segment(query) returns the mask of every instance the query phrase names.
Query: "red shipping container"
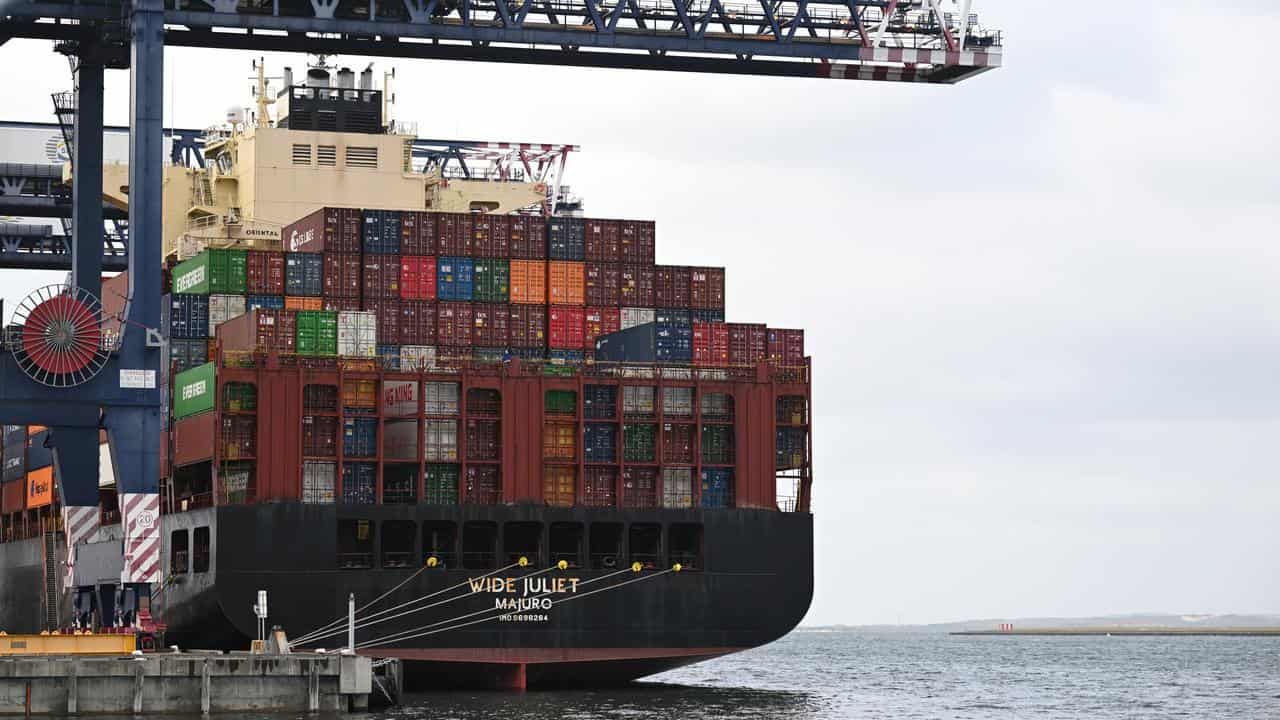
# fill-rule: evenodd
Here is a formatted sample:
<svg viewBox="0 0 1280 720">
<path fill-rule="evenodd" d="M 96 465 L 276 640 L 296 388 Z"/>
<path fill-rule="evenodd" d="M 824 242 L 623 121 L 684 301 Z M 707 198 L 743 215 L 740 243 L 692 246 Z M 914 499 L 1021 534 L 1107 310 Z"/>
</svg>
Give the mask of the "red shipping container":
<svg viewBox="0 0 1280 720">
<path fill-rule="evenodd" d="M 419 345 L 426 344 L 421 339 L 421 322 L 418 314 L 422 310 L 421 301 L 401 300 L 399 304 L 399 319 L 397 324 L 399 344 L 412 345 Z M 381 335 L 378 339 L 379 344 L 391 344 L 382 342 Z"/>
<path fill-rule="evenodd" d="M 667 463 L 675 463 L 692 464 L 694 460 L 694 451 L 696 436 L 696 425 L 689 423 L 664 423 L 662 430 L 662 462 Z"/>
<path fill-rule="evenodd" d="M 436 220 L 437 256 L 473 256 L 472 218 L 469 213 L 436 213 Z"/>
<path fill-rule="evenodd" d="M 435 215 L 431 213 L 404 211 L 401 215 L 401 244 L 400 251 L 402 255 L 435 255 L 436 235 Z"/>
<path fill-rule="evenodd" d="M 722 367 L 729 365 L 729 330 L 725 323 L 706 323 L 694 322 L 692 330 L 692 350 L 693 364 L 697 366 Z"/>
<path fill-rule="evenodd" d="M 690 307 L 694 309 L 722 310 L 725 306 L 724 288 L 725 282 L 725 269 L 721 267 L 690 267 Z"/>
<path fill-rule="evenodd" d="M 768 328 L 768 349 L 769 361 L 775 365 L 788 366 L 803 366 L 805 356 L 803 330 L 799 329 L 784 329 Z"/>
<path fill-rule="evenodd" d="M 178 420 L 173 425 L 174 451 L 173 461 L 175 466 L 182 467 L 212 459 L 214 455 L 216 422 L 218 414 L 214 412 L 207 412 Z"/>
<path fill-rule="evenodd" d="M 321 309 L 332 312 L 357 311 L 361 310 L 361 300 L 358 298 L 324 298 L 322 304 Z"/>
<path fill-rule="evenodd" d="M 327 298 L 359 298 L 361 294 L 362 272 L 362 263 L 360 255 L 326 252 L 323 256 L 323 296 Z"/>
<path fill-rule="evenodd" d="M 252 295 L 284 295 L 285 267 L 284 253 L 269 251 L 247 251 L 247 276 L 246 293 Z"/>
<path fill-rule="evenodd" d="M 418 327 L 417 332 L 419 340 L 416 344 L 429 345 L 435 345 L 437 336 L 437 303 L 433 301 L 420 300 L 416 301 L 402 302 L 402 306 L 410 304 L 415 306 Z M 403 340 L 401 344 L 415 344 Z"/>
<path fill-rule="evenodd" d="M 473 345 L 490 348 L 507 347 L 509 340 L 509 321 L 510 317 L 505 304 L 491 304 L 475 303 L 473 307 L 474 328 L 473 335 Z"/>
<path fill-rule="evenodd" d="M 545 260 L 547 255 L 546 234 L 546 223 L 543 218 L 535 216 L 516 215 L 508 217 L 509 231 L 509 254 L 511 259 L 534 260 Z"/>
<path fill-rule="evenodd" d="M 545 306 L 539 305 L 506 305 L 509 318 L 508 325 L 508 342 L 510 346 L 520 348 L 546 348 L 547 336 L 547 311 Z"/>
<path fill-rule="evenodd" d="M 661 308 L 685 309 L 690 308 L 690 286 L 691 268 L 683 266 L 655 266 L 655 306 Z"/>
<path fill-rule="evenodd" d="M 27 487 L 27 483 L 15 480 L 10 482 L 0 484 L 0 491 L 2 494 L 0 501 L 4 513 L 13 513 L 23 510 L 25 506 Z"/>
<path fill-rule="evenodd" d="M 590 352 L 594 352 L 596 338 L 601 335 L 620 331 L 620 309 L 616 307 L 588 307 L 584 319 L 584 349 Z"/>
<path fill-rule="evenodd" d="M 652 266 L 655 262 L 655 224 L 651 221 L 620 221 L 620 243 L 621 259 L 623 263 L 645 265 Z"/>
<path fill-rule="evenodd" d="M 219 325 L 216 331 L 217 339 L 226 351 L 265 350 L 273 350 L 282 353 L 293 353 L 295 345 L 296 315 L 293 311 L 257 308 Z"/>
<path fill-rule="evenodd" d="M 307 415 L 302 418 L 303 434 L 303 457 L 315 457 L 328 458 L 336 456 L 337 418 L 332 416 L 313 416 Z"/>
<path fill-rule="evenodd" d="M 326 207 L 316 211 L 282 228 L 281 237 L 284 250 L 291 252 L 334 252 L 359 254 L 361 250 L 362 211 L 358 209 Z"/>
<path fill-rule="evenodd" d="M 385 299 L 374 299 L 366 298 L 363 302 L 363 310 L 372 311 L 377 319 L 377 329 L 376 344 L 381 345 L 397 345 L 402 344 L 400 327 L 401 323 L 401 304 L 399 300 Z"/>
<path fill-rule="evenodd" d="M 585 259 L 589 262 L 599 262 L 616 263 L 621 261 L 620 232 L 620 222 L 612 220 L 600 220 L 586 219 L 585 224 Z"/>
<path fill-rule="evenodd" d="M 400 263 L 400 299 L 405 300 L 433 300 L 436 296 L 436 280 L 437 274 L 436 261 L 435 257 L 419 256 L 401 256 Z"/>
<path fill-rule="evenodd" d="M 628 307 L 654 307 L 656 302 L 655 287 L 655 270 L 654 266 L 630 265 L 624 265 L 619 269 L 620 284 L 619 293 L 621 306 Z"/>
<path fill-rule="evenodd" d="M 438 302 L 437 307 L 437 344 L 442 346 L 455 347 L 468 347 L 472 345 L 474 318 L 471 303 L 463 302 Z"/>
<path fill-rule="evenodd" d="M 399 288 L 401 269 L 401 264 L 398 256 L 392 255 L 378 255 L 371 254 L 363 256 L 363 298 L 399 299 L 400 295 Z"/>
<path fill-rule="evenodd" d="M 510 257 L 510 217 L 505 215 L 490 215 L 492 242 L 492 258 L 506 259 Z"/>
<path fill-rule="evenodd" d="M 621 305 L 620 282 L 621 266 L 611 263 L 589 261 L 585 265 L 584 275 L 585 293 L 585 301 L 588 306 L 615 307 Z"/>
<path fill-rule="evenodd" d="M 499 422 L 495 420 L 488 420 L 468 419 L 466 426 L 465 435 L 466 457 L 467 461 L 495 461 L 500 459 L 500 448 L 501 430 Z"/>
<path fill-rule="evenodd" d="M 549 347 L 559 349 L 581 350 L 585 345 L 585 308 L 578 306 L 552 305 L 548 313 L 549 334 L 548 332 Z"/>
<path fill-rule="evenodd" d="M 768 335 L 766 326 L 762 324 L 727 323 L 729 346 L 728 354 L 730 365 L 755 365 L 768 359 Z"/>
</svg>

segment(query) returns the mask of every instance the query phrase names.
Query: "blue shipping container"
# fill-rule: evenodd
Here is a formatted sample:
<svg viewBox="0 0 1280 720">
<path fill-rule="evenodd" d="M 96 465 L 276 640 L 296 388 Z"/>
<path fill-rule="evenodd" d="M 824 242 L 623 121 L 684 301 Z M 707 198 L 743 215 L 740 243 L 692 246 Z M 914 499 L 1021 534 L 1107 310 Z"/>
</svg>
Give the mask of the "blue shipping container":
<svg viewBox="0 0 1280 720">
<path fill-rule="evenodd" d="M 296 296 L 319 297 L 323 292 L 323 255 L 319 253 L 286 252 L 285 283 L 285 291 L 287 296 Z"/>
<path fill-rule="evenodd" d="M 549 259 L 559 261 L 583 261 L 585 257 L 585 223 L 582 218 L 562 217 L 554 217 L 548 223 Z"/>
<path fill-rule="evenodd" d="M 377 450 L 377 418 L 348 418 L 344 420 L 343 435 L 343 451 L 345 457 L 375 457 Z"/>
<path fill-rule="evenodd" d="M 372 463 L 345 463 L 343 467 L 343 485 L 342 500 L 347 503 L 366 504 L 373 504 L 376 500 L 376 465 Z"/>
<path fill-rule="evenodd" d="M 719 469 L 704 469 L 701 473 L 701 505 L 705 508 L 731 508 L 734 503 L 734 494 L 733 471 L 727 468 Z"/>
<path fill-rule="evenodd" d="M 51 448 L 45 447 L 45 443 L 49 436 L 48 429 L 31 435 L 26 457 L 26 466 L 28 472 L 51 466 L 53 464 Z"/>
<path fill-rule="evenodd" d="M 540 348 L 514 348 L 510 350 L 514 357 L 524 360 L 542 360 L 546 358 L 546 351 Z"/>
<path fill-rule="evenodd" d="M 439 300 L 452 301 L 470 301 L 473 295 L 474 277 L 474 259 L 465 257 L 451 257 L 443 256 L 438 258 L 437 265 L 437 295 Z"/>
<path fill-rule="evenodd" d="M 169 300 L 162 305 L 162 309 L 167 309 L 169 337 L 179 339 L 209 339 L 209 297 L 205 295 L 184 295 L 169 295 Z"/>
<path fill-rule="evenodd" d="M 369 254 L 399 254 L 401 238 L 401 216 L 399 211 L 387 210 L 363 210 L 362 243 L 363 252 Z"/>
<path fill-rule="evenodd" d="M 692 322 L 709 323 L 716 323 L 725 322 L 725 313 L 723 309 L 717 310 L 701 310 L 696 309 L 690 310 L 690 314 Z"/>
<path fill-rule="evenodd" d="M 246 313 L 257 308 L 280 310 L 284 308 L 284 297 L 271 295 L 248 295 L 246 298 Z"/>
<path fill-rule="evenodd" d="M 689 311 L 660 309 L 656 311 L 655 356 L 658 363 L 692 363 L 692 327 Z"/>
<path fill-rule="evenodd" d="M 619 362 L 656 363 L 655 323 L 647 323 L 630 328 L 596 337 L 595 356 L 596 361 Z"/>
<path fill-rule="evenodd" d="M 507 348 L 479 347 L 473 347 L 471 353 L 472 357 L 478 361 L 488 363 L 500 363 L 509 358 L 509 352 Z"/>
<path fill-rule="evenodd" d="M 574 350 L 552 349 L 549 352 L 549 359 L 566 363 L 581 363 L 584 359 L 584 355 L 583 351 Z"/>
<path fill-rule="evenodd" d="M 608 385 L 585 385 L 583 396 L 584 414 L 586 418 L 611 419 L 616 416 L 616 387 Z"/>
<path fill-rule="evenodd" d="M 584 462 L 611 463 L 616 462 L 616 425 L 605 423 L 586 423 L 584 431 Z"/>
</svg>

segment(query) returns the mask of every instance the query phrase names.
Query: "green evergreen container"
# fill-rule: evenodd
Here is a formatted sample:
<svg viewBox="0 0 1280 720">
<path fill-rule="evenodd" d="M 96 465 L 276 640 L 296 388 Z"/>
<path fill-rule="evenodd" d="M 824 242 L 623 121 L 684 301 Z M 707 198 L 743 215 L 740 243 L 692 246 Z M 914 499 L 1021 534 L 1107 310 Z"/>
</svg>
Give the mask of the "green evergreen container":
<svg viewBox="0 0 1280 720">
<path fill-rule="evenodd" d="M 657 429 L 655 424 L 625 424 L 624 429 L 624 460 L 630 462 L 654 462 L 656 458 L 656 443 Z"/>
<path fill-rule="evenodd" d="M 576 415 L 577 407 L 577 396 L 576 392 L 563 390 L 548 390 L 545 395 L 545 412 L 548 414 L 557 414 Z"/>
<path fill-rule="evenodd" d="M 458 501 L 458 486 L 460 475 L 459 466 L 454 464 L 429 464 L 425 467 L 423 503 L 434 505 L 456 505 Z"/>
<path fill-rule="evenodd" d="M 509 296 L 510 273 L 508 260 L 494 259 L 476 259 L 474 263 L 474 273 L 473 300 L 477 302 L 498 303 L 507 303 Z"/>
<path fill-rule="evenodd" d="M 213 410 L 215 405 L 215 363 L 207 363 L 177 374 L 174 378 L 173 412 L 176 420 Z"/>
<path fill-rule="evenodd" d="M 245 294 L 247 283 L 247 251 L 232 249 L 207 249 L 196 256 L 175 266 L 172 272 L 172 289 L 174 294 Z"/>
<path fill-rule="evenodd" d="M 301 355 L 326 356 L 337 356 L 337 313 L 328 311 L 300 311 L 297 313 L 295 346 L 296 352 Z"/>
<path fill-rule="evenodd" d="M 708 464 L 717 464 L 724 465 L 733 464 L 733 428 L 729 426 L 703 425 L 701 437 L 702 462 Z"/>
</svg>

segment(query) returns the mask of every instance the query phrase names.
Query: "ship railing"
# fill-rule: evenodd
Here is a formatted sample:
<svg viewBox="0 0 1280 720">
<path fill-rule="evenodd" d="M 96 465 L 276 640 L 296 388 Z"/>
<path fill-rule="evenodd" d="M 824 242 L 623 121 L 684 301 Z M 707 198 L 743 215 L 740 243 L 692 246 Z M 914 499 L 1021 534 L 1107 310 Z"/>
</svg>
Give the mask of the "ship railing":
<svg viewBox="0 0 1280 720">
<path fill-rule="evenodd" d="M 503 358 L 441 355 L 417 368 L 406 368 L 398 357 L 355 357 L 331 355 L 306 355 L 257 349 L 253 350 L 223 350 L 221 356 L 222 367 L 250 369 L 268 367 L 274 362 L 278 367 L 372 373 L 380 371 L 446 375 L 461 374 L 504 376 L 578 376 L 626 379 L 719 382 L 747 382 L 760 380 L 761 365 L 738 365 L 707 367 L 666 363 L 648 363 L 584 360 L 578 361 L 521 359 L 513 357 Z M 811 366 L 807 358 L 804 365 L 764 365 L 766 379 L 782 383 L 809 383 L 811 376 Z"/>
<path fill-rule="evenodd" d="M 495 553 L 491 552 L 464 552 L 461 554 L 463 567 L 470 569 L 493 569 L 498 567 L 496 561 L 497 557 Z"/>
<path fill-rule="evenodd" d="M 622 563 L 618 553 L 594 553 L 589 556 L 589 564 L 592 569 L 599 569 L 610 570 L 621 567 Z"/>
<path fill-rule="evenodd" d="M 400 489 L 384 488 L 383 495 L 383 504 L 416 504 L 418 500 L 415 488 Z"/>
<path fill-rule="evenodd" d="M 434 552 L 428 551 L 423 558 L 424 566 L 429 558 L 434 557 L 437 559 L 437 567 L 444 569 L 450 568 L 454 566 L 456 562 L 456 554 L 451 552 Z"/>
<path fill-rule="evenodd" d="M 656 569 L 663 565 L 661 554 L 653 553 L 654 554 L 644 553 L 633 553 L 631 556 L 632 563 L 640 563 L 643 569 Z"/>
<path fill-rule="evenodd" d="M 700 559 L 698 554 L 694 552 L 671 552 L 670 557 L 671 563 L 679 563 L 684 571 L 696 571 L 700 569 Z"/>
<path fill-rule="evenodd" d="M 793 496 L 787 496 L 779 495 L 776 500 L 778 510 L 782 512 L 795 512 L 797 508 L 797 498 Z"/>
<path fill-rule="evenodd" d="M 579 554 L 576 552 L 551 552 L 551 565 L 557 565 L 562 561 L 566 562 L 569 569 L 574 569 L 579 568 Z"/>
<path fill-rule="evenodd" d="M 382 567 L 390 569 L 409 568 L 414 566 L 414 552 L 382 552 Z"/>
<path fill-rule="evenodd" d="M 369 569 L 373 567 L 373 554 L 370 552 L 357 552 L 355 553 L 339 553 L 337 557 L 339 569 Z"/>
</svg>

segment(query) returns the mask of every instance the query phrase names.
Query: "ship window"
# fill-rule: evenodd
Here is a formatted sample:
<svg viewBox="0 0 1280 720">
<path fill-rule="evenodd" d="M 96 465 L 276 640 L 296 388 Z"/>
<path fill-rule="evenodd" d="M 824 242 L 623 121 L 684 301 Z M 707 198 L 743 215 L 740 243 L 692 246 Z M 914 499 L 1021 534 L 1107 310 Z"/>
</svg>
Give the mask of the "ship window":
<svg viewBox="0 0 1280 720">
<path fill-rule="evenodd" d="M 549 533 L 550 533 L 549 544 L 552 564 L 557 564 L 562 560 L 568 563 L 570 568 L 576 568 L 580 566 L 580 562 L 583 537 L 583 526 L 579 523 L 551 523 Z"/>
<path fill-rule="evenodd" d="M 702 568 L 702 526 L 695 524 L 672 524 L 668 532 L 670 555 L 671 564 L 680 563 L 683 570 L 698 570 Z"/>
<path fill-rule="evenodd" d="M 590 527 L 589 546 L 591 569 L 615 569 L 620 563 L 623 550 L 622 544 L 623 534 L 623 527 L 621 523 L 592 523 Z"/>
<path fill-rule="evenodd" d="M 206 573 L 210 570 L 211 550 L 211 532 L 208 526 L 194 528 L 193 569 L 195 573 Z"/>
<path fill-rule="evenodd" d="M 662 529 L 660 525 L 643 523 L 637 523 L 630 526 L 629 541 L 630 563 L 639 563 L 646 569 L 656 569 L 661 561 L 661 547 Z"/>
<path fill-rule="evenodd" d="M 189 570 L 189 534 L 187 529 L 174 531 L 171 535 L 171 545 L 170 568 L 171 574 L 178 575 L 187 574 Z"/>
<path fill-rule="evenodd" d="M 541 523 L 531 522 L 512 522 L 505 524 L 503 541 L 504 551 L 504 558 L 506 563 L 517 563 L 521 557 L 525 557 L 531 565 L 536 566 L 541 564 L 541 545 L 542 527 Z"/>
<path fill-rule="evenodd" d="M 378 165 L 378 151 L 376 147 L 362 147 L 350 146 L 346 148 L 346 166 L 348 167 L 377 169 Z"/>
<path fill-rule="evenodd" d="M 317 164 L 321 166 L 336 166 L 336 146 L 330 145 L 319 145 L 317 148 Z"/>
<path fill-rule="evenodd" d="M 414 547 L 416 532 L 416 523 L 412 521 L 398 520 L 389 520 L 382 523 L 381 563 L 383 568 L 390 569 L 408 568 L 414 566 Z"/>
<path fill-rule="evenodd" d="M 346 519 L 348 520 L 339 520 L 337 528 L 338 534 L 338 568 L 343 569 L 370 569 L 373 565 L 373 521 L 367 520 Z"/>
<path fill-rule="evenodd" d="M 454 566 L 456 562 L 456 526 L 453 522 L 434 521 L 424 522 L 423 531 L 424 564 L 431 556 L 437 559 L 439 567 L 446 568 Z"/>
<path fill-rule="evenodd" d="M 292 144 L 292 163 L 295 165 L 310 165 L 312 158 L 311 146 L 308 144 Z"/>
<path fill-rule="evenodd" d="M 469 522 L 464 524 L 462 536 L 463 554 L 463 567 L 467 569 L 491 569 L 496 567 L 497 533 L 497 527 L 494 523 L 480 522 Z"/>
</svg>

